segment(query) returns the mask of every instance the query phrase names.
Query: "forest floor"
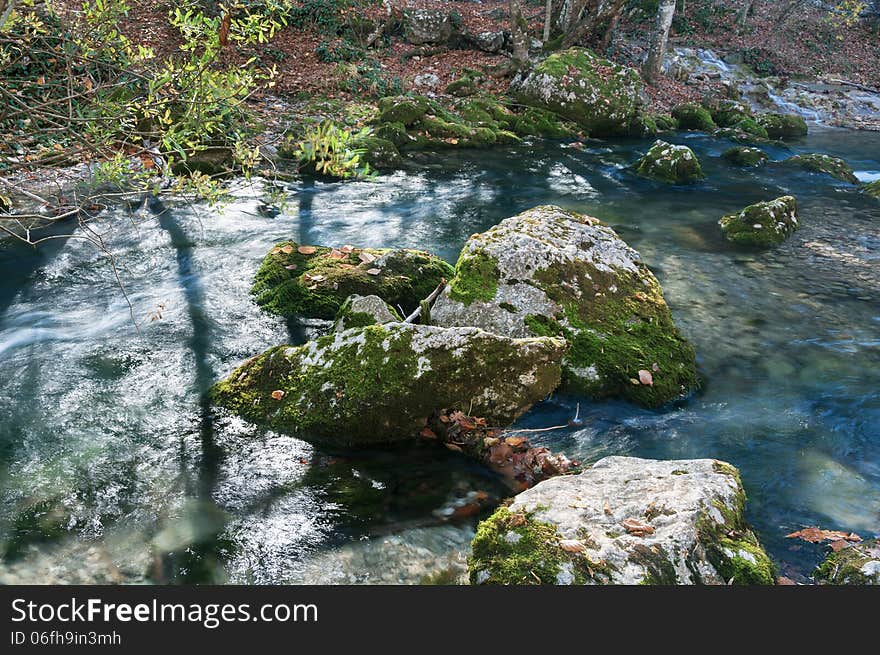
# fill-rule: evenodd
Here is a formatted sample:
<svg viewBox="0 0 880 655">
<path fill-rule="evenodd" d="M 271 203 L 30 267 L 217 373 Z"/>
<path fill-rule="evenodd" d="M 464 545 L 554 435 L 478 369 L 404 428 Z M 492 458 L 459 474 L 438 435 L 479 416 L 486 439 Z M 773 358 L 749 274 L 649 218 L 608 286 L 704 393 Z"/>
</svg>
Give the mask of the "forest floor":
<svg viewBox="0 0 880 655">
<path fill-rule="evenodd" d="M 834 76 L 872 87 L 880 86 L 880 32 L 862 23 L 848 24 L 832 17 L 827 10 L 812 5 L 802 6 L 780 18 L 786 3 L 756 2 L 756 11 L 741 28 L 736 25 L 735 4 L 695 0 L 675 16 L 669 45 L 711 49 L 720 55 L 737 55 L 761 75 L 815 79 Z M 439 90 L 456 78 L 463 69 L 478 69 L 501 64 L 507 57 L 468 49 L 450 49 L 425 56 L 412 56 L 413 46 L 395 38 L 385 47 L 368 49 L 363 60 L 346 63 L 322 60 L 318 49 L 340 43 L 318 25 L 304 28 L 291 26 L 278 31 L 268 44 L 237 50 L 231 46 L 223 56 L 231 63 L 242 63 L 253 57 L 267 67 L 276 66 L 277 72 L 273 93 L 296 100 L 316 96 L 347 98 L 360 95 L 360 91 L 350 89 L 351 65 L 369 62 L 375 82 L 394 81 L 393 87 L 407 91 L 417 88 L 414 81 L 418 75 L 432 74 L 440 78 Z M 175 51 L 181 39 L 166 17 L 173 4 L 167 0 L 134 0 L 128 17 L 121 29 L 134 41 L 152 46 L 159 55 Z M 507 0 L 460 1 L 408 0 L 408 8 L 435 8 L 460 14 L 462 30 L 475 33 L 508 29 Z M 619 31 L 608 54 L 615 60 L 637 66 L 643 56 L 654 16 L 635 7 L 623 16 Z M 680 82 L 664 77 L 648 90 L 656 111 L 665 111 L 678 102 L 699 98 L 705 90 L 700 81 Z M 533 37 L 541 37 L 544 2 L 526 2 L 526 11 Z M 363 18 L 381 19 L 384 15 L 381 4 L 368 2 L 347 10 Z M 488 78 L 486 91 L 499 91 L 506 87 L 506 79 Z"/>
</svg>

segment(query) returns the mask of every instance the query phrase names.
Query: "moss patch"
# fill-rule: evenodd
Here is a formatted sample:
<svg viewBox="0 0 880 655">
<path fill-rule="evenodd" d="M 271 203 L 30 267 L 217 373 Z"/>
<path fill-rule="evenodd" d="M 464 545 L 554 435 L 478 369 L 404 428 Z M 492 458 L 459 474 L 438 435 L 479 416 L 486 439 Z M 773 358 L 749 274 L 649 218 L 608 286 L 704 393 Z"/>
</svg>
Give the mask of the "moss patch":
<svg viewBox="0 0 880 655">
<path fill-rule="evenodd" d="M 415 250 L 405 250 L 348 248 L 343 251 L 321 246 L 301 249 L 296 242 L 285 242 L 276 245 L 266 257 L 256 275 L 252 293 L 257 303 L 267 311 L 288 318 L 313 318 L 332 320 L 349 295 L 377 295 L 394 307 L 401 306 L 406 312 L 414 310 L 420 301 L 434 290 L 442 278 L 450 279 L 455 271 L 448 263 L 428 253 Z"/>
<path fill-rule="evenodd" d="M 787 166 L 798 167 L 809 171 L 827 174 L 840 180 L 854 184 L 858 184 L 858 178 L 856 178 L 852 169 L 844 160 L 827 155 L 812 153 L 814 154 L 796 155 L 781 162 Z"/>
<path fill-rule="evenodd" d="M 636 172 L 641 176 L 672 184 L 686 184 L 695 182 L 705 177 L 698 159 L 691 149 L 685 146 L 674 145 L 658 140 L 652 146 L 642 159 L 637 163 Z"/>
<path fill-rule="evenodd" d="M 719 223 L 726 239 L 739 245 L 767 247 L 781 243 L 800 227 L 797 215 L 797 200 L 791 196 L 784 196 L 774 200 L 750 205 L 738 213 L 725 216 L 720 219 Z"/>
<path fill-rule="evenodd" d="M 801 116 L 785 114 L 771 113 L 757 116 L 757 121 L 766 131 L 769 137 L 773 139 L 785 139 L 806 136 L 808 132 L 806 121 Z"/>
<path fill-rule="evenodd" d="M 757 167 L 766 164 L 769 158 L 766 153 L 757 148 L 740 146 L 727 149 L 722 155 L 723 158 L 736 166 L 747 167 Z"/>
<path fill-rule="evenodd" d="M 710 133 L 716 126 L 709 111 L 700 105 L 695 103 L 685 103 L 676 106 L 672 111 L 672 115 L 677 120 L 680 129 L 705 131 Z"/>
<path fill-rule="evenodd" d="M 497 292 L 499 275 L 497 267 L 498 262 L 495 258 L 488 255 L 481 250 L 470 253 L 462 253 L 456 265 L 455 274 L 450 285 L 449 295 L 452 299 L 461 302 L 467 306 L 476 301 L 488 302 L 494 298 Z"/>
<path fill-rule="evenodd" d="M 862 187 L 862 192 L 874 198 L 880 199 L 880 180 L 875 181 L 864 185 Z"/>
<path fill-rule="evenodd" d="M 820 564 L 815 573 L 815 577 L 820 584 L 843 585 L 880 585 L 880 541 L 873 539 L 853 544 L 838 552 L 832 553 Z"/>
</svg>

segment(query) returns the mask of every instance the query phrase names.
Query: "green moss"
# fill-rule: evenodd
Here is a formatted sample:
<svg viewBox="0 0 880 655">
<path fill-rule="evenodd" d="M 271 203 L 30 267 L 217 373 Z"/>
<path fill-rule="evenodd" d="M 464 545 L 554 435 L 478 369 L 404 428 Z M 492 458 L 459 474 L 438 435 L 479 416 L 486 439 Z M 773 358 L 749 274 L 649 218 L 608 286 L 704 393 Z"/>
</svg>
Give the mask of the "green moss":
<svg viewBox="0 0 880 655">
<path fill-rule="evenodd" d="M 569 390 L 592 397 L 621 397 L 648 407 L 656 407 L 699 387 L 694 348 L 677 331 L 657 280 L 646 270 L 638 276 L 620 271 L 612 277 L 585 264 L 547 269 L 535 275 L 540 287 L 565 311 L 562 317 L 528 316 L 525 322 L 535 335 L 563 336 L 571 346 L 563 365 L 564 383 Z M 571 289 L 602 289 L 588 303 L 571 291 Z M 653 385 L 640 384 L 639 370 L 652 371 Z M 584 374 L 585 369 L 593 371 L 592 375 Z"/>
<path fill-rule="evenodd" d="M 668 554 L 663 547 L 657 544 L 651 546 L 636 544 L 627 558 L 634 563 L 645 568 L 646 572 L 639 585 L 662 586 L 676 585 L 679 580 L 674 566 Z"/>
<path fill-rule="evenodd" d="M 393 142 L 377 136 L 371 136 L 358 139 L 352 141 L 352 147 L 365 150 L 361 156 L 361 161 L 368 163 L 374 170 L 393 170 L 400 167 L 402 160 L 399 151 Z"/>
<path fill-rule="evenodd" d="M 457 345 L 425 347 L 442 329 L 392 323 L 349 330 L 321 337 L 300 347 L 278 346 L 246 362 L 211 390 L 211 400 L 257 425 L 326 445 L 364 446 L 416 438 L 431 414 L 441 408 L 461 409 L 486 418 L 493 425 L 508 425 L 532 404 L 543 398 L 558 385 L 560 373 L 558 362 L 564 349 L 563 341 L 532 341 L 526 349 L 511 340 L 484 333 L 473 334 Z M 535 371 L 535 382 L 526 389 L 514 379 L 517 371 Z M 413 339 L 419 337 L 419 348 L 414 348 Z M 496 394 L 485 394 L 488 387 Z"/>
<path fill-rule="evenodd" d="M 720 219 L 719 223 L 726 239 L 739 245 L 758 247 L 769 247 L 781 243 L 800 227 L 797 217 L 797 200 L 791 196 L 786 196 L 770 201 L 757 203 L 749 206 L 738 213 L 724 216 Z"/>
<path fill-rule="evenodd" d="M 288 318 L 314 318 L 332 320 L 349 295 L 377 295 L 394 307 L 400 306 L 409 312 L 417 307 L 420 300 L 430 294 L 443 278 L 450 279 L 454 271 L 448 263 L 425 252 L 413 250 L 363 249 L 355 248 L 340 258 L 331 257 L 332 248 L 316 247 L 314 253 L 302 254 L 296 242 L 285 242 L 276 245 L 266 257 L 257 273 L 251 292 L 258 304 L 267 311 Z M 376 260 L 382 258 L 378 276 L 368 272 L 377 268 Z M 361 255 L 375 260 L 365 262 L 360 259 Z"/>
<path fill-rule="evenodd" d="M 569 137 L 573 135 L 574 129 L 555 114 L 546 110 L 535 108 L 526 108 L 522 113 L 517 115 L 512 128 L 517 134 L 528 136 L 536 136 L 546 138 L 560 139 Z"/>
<path fill-rule="evenodd" d="M 382 301 L 377 301 L 375 305 L 369 302 L 374 299 L 350 296 L 339 309 L 334 322 L 334 331 L 341 331 L 347 329 L 394 321 L 402 321 L 403 319 L 395 308 Z M 359 309 L 367 309 L 370 311 L 359 311 Z"/>
<path fill-rule="evenodd" d="M 659 131 L 669 131 L 678 129 L 678 121 L 672 116 L 668 114 L 658 114 L 653 117 Z"/>
<path fill-rule="evenodd" d="M 516 307 L 510 303 L 504 302 L 503 302 L 498 305 L 503 309 L 511 313 L 516 313 L 517 311 Z"/>
<path fill-rule="evenodd" d="M 381 98 L 379 105 L 380 111 L 379 122 L 384 123 L 400 123 L 407 127 L 415 123 L 426 114 L 428 108 L 425 99 L 421 97 L 396 97 L 394 98 Z"/>
<path fill-rule="evenodd" d="M 412 139 L 408 134 L 405 126 L 399 122 L 382 123 L 375 131 L 376 136 L 392 143 L 398 148 L 407 145 Z"/>
<path fill-rule="evenodd" d="M 630 135 L 633 136 L 643 138 L 653 136 L 657 134 L 659 130 L 657 123 L 652 117 L 645 115 L 639 114 L 632 120 L 630 127 Z"/>
<path fill-rule="evenodd" d="M 739 131 L 761 140 L 768 138 L 768 133 L 760 124 L 753 119 L 747 117 L 736 123 L 733 127 Z"/>
<path fill-rule="evenodd" d="M 806 122 L 802 117 L 795 115 L 791 115 L 773 113 L 758 115 L 757 120 L 764 128 L 771 139 L 783 139 L 794 138 L 807 135 L 808 130 Z"/>
<path fill-rule="evenodd" d="M 446 88 L 446 92 L 447 94 L 459 97 L 464 97 L 473 95 L 477 93 L 477 87 L 474 81 L 468 77 L 462 77 L 450 83 Z"/>
<path fill-rule="evenodd" d="M 876 181 L 869 183 L 864 184 L 862 187 L 862 192 L 874 198 L 880 199 L 880 180 L 876 180 Z"/>
<path fill-rule="evenodd" d="M 837 552 L 833 552 L 820 564 L 815 573 L 815 578 L 820 584 L 843 585 L 875 585 L 880 584 L 880 541 L 872 539 L 850 545 L 846 548 Z"/>
<path fill-rule="evenodd" d="M 499 276 L 497 259 L 489 255 L 482 250 L 470 253 L 463 252 L 456 265 L 455 274 L 450 285 L 449 295 L 452 299 L 469 305 L 475 301 L 487 302 L 492 300 L 497 293 Z"/>
<path fill-rule="evenodd" d="M 750 109 L 743 103 L 731 100 L 724 100 L 717 103 L 711 110 L 711 115 L 714 123 L 720 127 L 733 127 L 745 120 L 753 118 Z"/>
<path fill-rule="evenodd" d="M 688 184 L 705 178 L 698 159 L 691 149 L 685 146 L 674 146 L 658 139 L 652 146 L 642 159 L 637 163 L 636 172 L 641 176 L 672 184 Z"/>
<path fill-rule="evenodd" d="M 583 48 L 571 48 L 552 54 L 537 64 L 525 78 L 511 88 L 516 100 L 522 104 L 549 110 L 566 119 L 574 122 L 594 136 L 624 136 L 629 134 L 631 124 L 640 111 L 640 92 L 643 84 L 637 71 L 602 58 Z"/>
<path fill-rule="evenodd" d="M 722 155 L 723 158 L 735 165 L 745 167 L 756 167 L 764 165 L 768 161 L 769 157 L 761 150 L 757 148 L 739 146 L 728 149 Z"/>
<path fill-rule="evenodd" d="M 542 584 L 558 584 L 558 576 L 567 564 L 574 584 L 607 583 L 614 568 L 605 562 L 594 561 L 583 554 L 564 551 L 559 545 L 560 537 L 554 525 L 536 520 L 531 514 L 513 513 L 507 508 L 500 508 L 491 517 L 480 523 L 472 544 L 472 554 L 469 560 L 469 576 L 471 584 L 531 585 Z"/>
<path fill-rule="evenodd" d="M 708 132 L 712 131 L 716 126 L 709 111 L 700 105 L 695 103 L 685 103 L 677 106 L 672 110 L 672 115 L 678 122 L 680 129 L 696 130 Z"/>
<path fill-rule="evenodd" d="M 817 172 L 827 174 L 840 180 L 854 184 L 858 184 L 858 179 L 854 174 L 853 170 L 844 160 L 826 155 L 813 153 L 814 154 L 796 155 L 782 162 L 785 166 L 799 167 L 812 172 Z"/>
</svg>

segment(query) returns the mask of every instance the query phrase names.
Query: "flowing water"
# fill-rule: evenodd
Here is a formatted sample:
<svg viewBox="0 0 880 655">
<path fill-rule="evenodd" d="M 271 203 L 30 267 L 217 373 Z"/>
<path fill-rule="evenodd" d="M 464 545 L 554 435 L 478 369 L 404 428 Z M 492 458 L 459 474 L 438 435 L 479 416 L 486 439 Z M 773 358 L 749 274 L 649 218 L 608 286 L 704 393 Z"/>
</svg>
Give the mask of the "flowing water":
<svg viewBox="0 0 880 655">
<path fill-rule="evenodd" d="M 242 184 L 224 211 L 170 203 L 165 214 L 114 212 L 93 224 L 114 254 L 124 297 L 107 257 L 82 239 L 57 239 L 36 250 L 0 242 L 0 539 L 3 545 L 0 582 L 411 582 L 452 580 L 460 571 L 476 521 L 474 498 L 502 498 L 506 492 L 486 470 L 452 453 L 425 446 L 333 454 L 212 411 L 202 400 L 204 390 L 240 362 L 274 344 L 306 340 L 315 328 L 290 326 L 260 312 L 249 298 L 249 283 L 262 257 L 278 239 L 333 245 L 408 246 L 430 249 L 453 262 L 466 237 L 526 208 L 550 202 L 602 218 L 643 255 L 660 280 L 681 331 L 696 345 L 705 387 L 687 401 L 653 412 L 623 403 L 554 396 L 519 421 L 526 428 L 565 424 L 579 411 L 577 426 L 541 433 L 535 441 L 587 462 L 612 454 L 665 458 L 718 457 L 739 466 L 749 498 L 747 516 L 784 574 L 805 580 L 822 549 L 783 537 L 802 526 L 852 530 L 866 536 L 880 532 L 880 202 L 828 177 L 771 165 L 757 170 L 733 169 L 718 156 L 730 143 L 695 134 L 676 134 L 670 140 L 692 146 L 704 164 L 707 181 L 691 187 L 668 187 L 635 177 L 627 168 L 650 141 L 589 142 L 583 149 L 553 142 L 443 155 L 408 171 L 366 182 L 295 184 L 284 189 L 289 205 L 274 218 L 259 210 L 265 192 L 260 183 Z M 718 217 L 785 192 L 799 198 L 803 228 L 781 247 L 766 253 L 739 252 L 720 239 Z M 819 130 L 800 142 L 767 150 L 776 161 L 796 152 L 818 151 L 845 157 L 866 181 L 880 176 L 880 134 Z"/>
</svg>

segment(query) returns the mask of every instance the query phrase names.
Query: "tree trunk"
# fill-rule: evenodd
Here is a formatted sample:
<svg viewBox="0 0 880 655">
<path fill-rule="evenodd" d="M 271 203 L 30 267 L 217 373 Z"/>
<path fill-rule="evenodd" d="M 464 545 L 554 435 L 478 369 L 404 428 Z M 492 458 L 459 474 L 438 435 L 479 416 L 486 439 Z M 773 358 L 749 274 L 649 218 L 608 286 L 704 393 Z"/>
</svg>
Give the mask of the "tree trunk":
<svg viewBox="0 0 880 655">
<path fill-rule="evenodd" d="M 512 67 L 515 72 L 526 68 L 529 60 L 528 54 L 529 46 L 528 25 L 522 13 L 521 4 L 519 0 L 509 0 L 509 9 L 511 25 L 511 31 L 513 44 Z"/>
<path fill-rule="evenodd" d="M 643 68 L 643 76 L 647 82 L 652 83 L 660 74 L 667 47 L 668 36 L 676 6 L 675 0 L 661 0 L 659 5 L 655 29 L 651 39 L 648 55 Z"/>
<path fill-rule="evenodd" d="M 543 31 L 543 42 L 546 43 L 550 38 L 552 24 L 553 4 L 553 0 L 546 0 L 545 11 L 545 19 Z"/>
</svg>

